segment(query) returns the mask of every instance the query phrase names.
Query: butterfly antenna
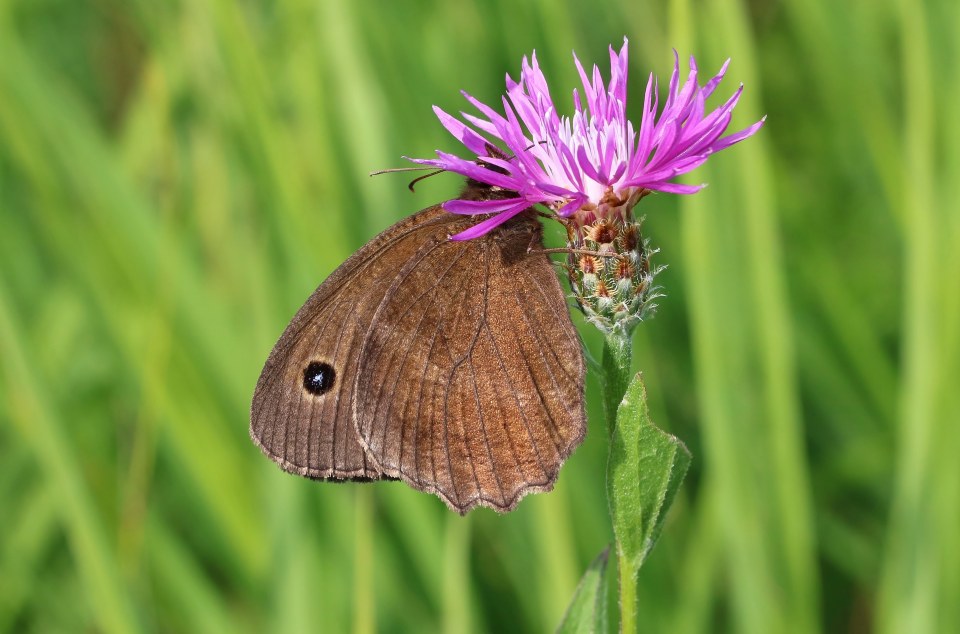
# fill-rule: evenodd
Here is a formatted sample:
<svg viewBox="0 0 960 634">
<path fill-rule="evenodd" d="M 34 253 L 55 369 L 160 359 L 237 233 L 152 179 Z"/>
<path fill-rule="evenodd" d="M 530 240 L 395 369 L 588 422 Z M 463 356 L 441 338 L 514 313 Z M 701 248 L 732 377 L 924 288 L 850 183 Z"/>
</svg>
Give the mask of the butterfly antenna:
<svg viewBox="0 0 960 634">
<path fill-rule="evenodd" d="M 404 167 L 400 168 L 393 168 L 375 171 L 369 174 L 371 177 L 389 173 L 406 172 L 430 170 L 433 168 L 427 167 Z M 439 169 L 441 170 L 434 170 L 427 174 L 419 176 L 410 182 L 408 186 L 411 192 L 415 191 L 414 185 L 422 180 L 444 172 L 445 170 Z"/>
<path fill-rule="evenodd" d="M 422 175 L 414 179 L 408 183 L 408 189 L 412 192 L 414 192 L 416 183 L 428 178 L 445 172 L 446 170 L 439 169 L 431 172 L 427 174 Z"/>
</svg>

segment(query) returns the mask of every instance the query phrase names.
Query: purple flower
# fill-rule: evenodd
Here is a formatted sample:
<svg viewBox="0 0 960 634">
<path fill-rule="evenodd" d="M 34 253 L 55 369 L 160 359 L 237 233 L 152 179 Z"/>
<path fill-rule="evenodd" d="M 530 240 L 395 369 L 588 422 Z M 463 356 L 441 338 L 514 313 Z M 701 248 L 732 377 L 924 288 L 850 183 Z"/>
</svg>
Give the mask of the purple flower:
<svg viewBox="0 0 960 634">
<path fill-rule="evenodd" d="M 689 195 L 704 186 L 673 183 L 674 178 L 703 164 L 710 155 L 752 135 L 763 125 L 765 118 L 734 134 L 724 136 L 743 85 L 722 105 L 705 115 L 705 102 L 723 78 L 729 61 L 704 86 L 698 84 L 696 61 L 690 57 L 688 77 L 681 87 L 679 59 L 675 51 L 675 65 L 666 99 L 658 118 L 659 90 L 652 73 L 647 83 L 639 130 L 626 118 L 626 88 L 628 71 L 627 40 L 618 54 L 610 47 L 611 77 L 606 87 L 596 65 L 590 77 L 573 54 L 583 85 L 584 96 L 573 90 L 574 117 L 559 116 L 534 53 L 530 61 L 524 57 L 519 83 L 506 76 L 507 93 L 502 99 L 503 115 L 464 92 L 466 99 L 479 111 L 480 116 L 461 113 L 465 123 L 434 106 L 441 123 L 477 157 L 473 161 L 437 150 L 437 159 L 409 159 L 415 162 L 455 172 L 517 195 L 488 201 L 449 200 L 442 205 L 446 211 L 461 214 L 493 214 L 489 218 L 452 238 L 461 240 L 479 237 L 534 204 L 544 204 L 560 217 L 574 217 L 581 226 L 616 209 L 628 211 L 649 190 Z M 494 140 L 506 147 L 507 153 L 501 152 Z"/>
</svg>

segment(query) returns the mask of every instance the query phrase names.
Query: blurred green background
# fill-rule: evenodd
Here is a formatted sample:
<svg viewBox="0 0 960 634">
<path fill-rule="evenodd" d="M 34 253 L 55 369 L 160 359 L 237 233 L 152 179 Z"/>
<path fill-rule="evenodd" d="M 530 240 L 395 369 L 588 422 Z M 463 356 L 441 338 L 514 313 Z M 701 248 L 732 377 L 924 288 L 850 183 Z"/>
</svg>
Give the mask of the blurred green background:
<svg viewBox="0 0 960 634">
<path fill-rule="evenodd" d="M 694 464 L 639 583 L 641 629 L 650 632 L 960 632 L 960 329 L 960 4 L 953 2 L 790 0 L 443 2 L 2 0 L 0 10 L 0 632 L 544 632 L 555 628 L 586 564 L 611 540 L 604 496 L 605 443 L 596 380 L 588 382 L 592 424 L 587 441 L 563 469 L 555 492 L 528 498 L 508 517 L 480 509 L 464 519 L 399 483 L 322 485 L 281 473 L 247 438 L 249 400 L 263 361 L 288 319 L 325 275 L 367 239 L 406 214 L 455 194 L 458 177 L 434 177 L 409 194 L 406 175 L 366 176 L 438 149 L 461 151 L 429 108 L 462 109 L 461 88 L 493 103 L 534 47 L 563 107 L 577 81 L 570 51 L 608 72 L 606 47 L 630 37 L 634 113 L 650 69 L 667 81 L 673 49 L 696 54 L 706 75 L 734 58 L 715 105 L 743 81 L 747 88 L 731 130 L 770 116 L 758 136 L 715 157 L 689 180 L 712 185 L 694 197 L 656 196 L 642 202 L 667 293 L 657 317 L 637 330 L 636 364 L 646 375 L 654 420 L 689 443 Z M 598 337 L 582 329 L 588 348 L 599 355 Z"/>
</svg>

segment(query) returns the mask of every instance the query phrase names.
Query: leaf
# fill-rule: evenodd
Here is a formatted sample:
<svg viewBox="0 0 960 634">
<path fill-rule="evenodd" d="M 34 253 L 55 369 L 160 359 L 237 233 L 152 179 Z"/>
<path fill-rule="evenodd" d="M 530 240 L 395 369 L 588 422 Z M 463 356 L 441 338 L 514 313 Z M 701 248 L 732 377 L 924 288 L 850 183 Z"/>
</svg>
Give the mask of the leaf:
<svg viewBox="0 0 960 634">
<path fill-rule="evenodd" d="M 607 629 L 606 618 L 606 597 L 607 591 L 606 574 L 609 552 L 609 547 L 603 550 L 594 560 L 583 575 L 560 625 L 557 630 L 557 634 L 605 633 Z"/>
<path fill-rule="evenodd" d="M 604 634 L 607 630 L 607 561 L 610 556 L 610 549 L 608 545 L 597 557 L 580 579 L 580 583 L 577 587 L 557 630 L 557 634 L 579 634 L 599 632 Z"/>
<path fill-rule="evenodd" d="M 641 375 L 637 374 L 629 386 L 617 412 L 617 418 L 611 441 L 607 476 L 608 500 L 613 521 L 619 560 L 629 565 L 631 574 L 635 575 L 659 536 L 665 515 L 685 475 L 690 462 L 690 452 L 680 440 L 656 427 L 650 420 L 646 404 L 646 395 Z"/>
</svg>

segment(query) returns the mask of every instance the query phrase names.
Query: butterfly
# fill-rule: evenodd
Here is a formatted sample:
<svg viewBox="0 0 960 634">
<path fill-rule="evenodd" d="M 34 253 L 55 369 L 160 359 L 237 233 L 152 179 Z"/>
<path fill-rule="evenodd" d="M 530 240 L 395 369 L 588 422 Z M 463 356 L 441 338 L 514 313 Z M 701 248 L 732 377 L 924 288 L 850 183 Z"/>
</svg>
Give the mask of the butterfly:
<svg viewBox="0 0 960 634">
<path fill-rule="evenodd" d="M 448 238 L 479 223 L 477 217 L 452 214 L 435 205 L 419 211 L 376 236 L 344 262 L 311 295 L 290 322 L 269 355 L 256 386 L 251 409 L 250 435 L 256 445 L 283 470 L 313 479 L 336 480 L 399 479 L 422 491 L 435 494 L 461 515 L 480 505 L 505 513 L 514 509 L 524 494 L 551 490 L 562 464 L 585 437 L 584 360 L 581 344 L 554 268 L 543 250 L 542 226 L 531 208 L 479 238 L 457 241 Z M 479 201 L 517 195 L 469 179 L 459 198 Z"/>
</svg>

